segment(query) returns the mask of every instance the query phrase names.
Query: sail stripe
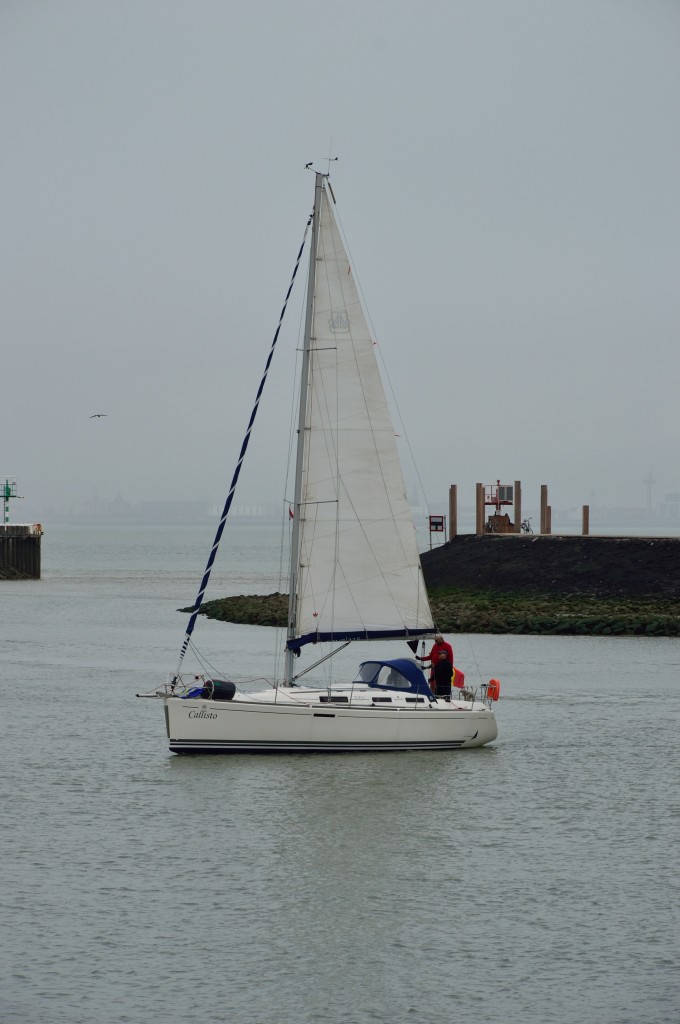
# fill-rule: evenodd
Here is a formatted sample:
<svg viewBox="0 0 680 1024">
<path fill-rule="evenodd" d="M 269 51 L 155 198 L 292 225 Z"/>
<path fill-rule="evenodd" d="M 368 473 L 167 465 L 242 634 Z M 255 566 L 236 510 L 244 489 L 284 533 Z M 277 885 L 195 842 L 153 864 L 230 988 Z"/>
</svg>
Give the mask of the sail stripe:
<svg viewBox="0 0 680 1024">
<path fill-rule="evenodd" d="M 285 298 L 259 387 L 230 487 L 194 606 L 189 621 L 181 649 L 176 675 L 178 675 L 200 610 L 229 512 L 252 430 L 282 324 L 299 266 L 313 215 L 310 215 L 307 223 L 290 282 Z"/>
</svg>

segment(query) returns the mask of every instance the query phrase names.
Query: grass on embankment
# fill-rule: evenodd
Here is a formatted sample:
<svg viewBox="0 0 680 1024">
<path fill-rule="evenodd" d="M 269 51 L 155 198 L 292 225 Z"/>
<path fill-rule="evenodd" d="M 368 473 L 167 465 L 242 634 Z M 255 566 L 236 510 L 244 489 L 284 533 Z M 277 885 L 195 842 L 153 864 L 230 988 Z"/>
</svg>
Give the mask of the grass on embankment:
<svg viewBox="0 0 680 1024">
<path fill-rule="evenodd" d="M 533 634 L 546 635 L 621 635 L 680 636 L 680 607 L 667 599 L 651 597 L 627 598 L 574 595 L 515 595 L 465 591 L 454 588 L 439 588 L 429 593 L 434 618 L 439 628 L 446 632 Z"/>
<path fill-rule="evenodd" d="M 450 587 L 431 589 L 429 595 L 436 627 L 446 633 L 477 633 L 559 635 L 613 635 L 680 636 L 680 605 L 665 598 L 645 597 L 638 598 L 590 597 L 579 595 L 556 596 L 495 594 Z M 211 618 L 234 623 L 283 627 L 287 621 L 288 596 L 276 593 L 264 596 L 244 595 L 209 601 L 203 605 L 201 612 Z M 193 609 L 180 609 L 188 614 Z"/>
</svg>

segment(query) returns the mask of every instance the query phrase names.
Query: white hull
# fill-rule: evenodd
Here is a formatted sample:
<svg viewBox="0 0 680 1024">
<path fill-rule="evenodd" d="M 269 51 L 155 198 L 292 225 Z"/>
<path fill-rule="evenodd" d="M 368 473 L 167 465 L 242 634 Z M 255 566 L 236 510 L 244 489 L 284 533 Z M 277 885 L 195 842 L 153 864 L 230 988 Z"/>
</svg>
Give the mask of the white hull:
<svg viewBox="0 0 680 1024">
<path fill-rule="evenodd" d="M 494 740 L 497 735 L 495 715 L 485 703 L 461 701 L 409 704 L 401 694 L 396 694 L 387 707 L 385 699 L 375 704 L 371 697 L 345 704 L 329 703 L 326 691 L 296 691 L 280 690 L 252 696 L 239 694 L 229 701 L 164 697 L 170 750 L 177 753 L 328 752 L 387 751 L 417 749 L 449 749 L 479 747 Z"/>
</svg>

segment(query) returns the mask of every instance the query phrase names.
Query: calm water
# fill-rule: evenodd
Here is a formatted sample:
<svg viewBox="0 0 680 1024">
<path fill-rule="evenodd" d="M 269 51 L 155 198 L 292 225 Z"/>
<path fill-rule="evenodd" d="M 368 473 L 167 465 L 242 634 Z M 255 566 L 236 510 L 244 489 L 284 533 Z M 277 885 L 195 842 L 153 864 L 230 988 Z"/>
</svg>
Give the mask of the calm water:
<svg viewBox="0 0 680 1024">
<path fill-rule="evenodd" d="M 3 886 L 0 943 L 0 1020 L 5 1024 L 283 1024 L 305 1022 L 400 1024 L 487 1021 L 497 1024 L 675 1024 L 679 1017 L 678 850 L 680 846 L 680 640 L 453 636 L 456 659 L 472 681 L 496 675 L 502 680 L 498 742 L 482 751 L 311 757 L 181 758 L 168 754 L 160 706 L 133 696 L 163 679 L 175 663 L 186 620 L 175 609 L 192 602 L 211 534 L 195 528 L 54 528 L 43 538 L 43 580 L 0 584 L 4 723 L 1 851 Z M 278 589 L 276 536 L 260 526 L 235 530 L 238 545 L 218 563 L 214 594 Z M 196 638 L 226 672 L 234 664 L 246 675 L 269 671 L 273 631 L 200 622 Z"/>
</svg>

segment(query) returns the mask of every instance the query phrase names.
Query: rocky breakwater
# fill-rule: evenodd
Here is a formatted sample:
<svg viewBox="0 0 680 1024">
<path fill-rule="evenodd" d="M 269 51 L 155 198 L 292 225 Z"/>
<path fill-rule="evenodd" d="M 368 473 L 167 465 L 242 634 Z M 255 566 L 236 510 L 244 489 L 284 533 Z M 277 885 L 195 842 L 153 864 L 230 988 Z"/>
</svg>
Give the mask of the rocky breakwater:
<svg viewBox="0 0 680 1024">
<path fill-rule="evenodd" d="M 436 622 L 446 632 L 536 633 L 540 634 L 680 636 L 680 538 L 489 535 L 463 535 L 420 556 Z"/>
</svg>

